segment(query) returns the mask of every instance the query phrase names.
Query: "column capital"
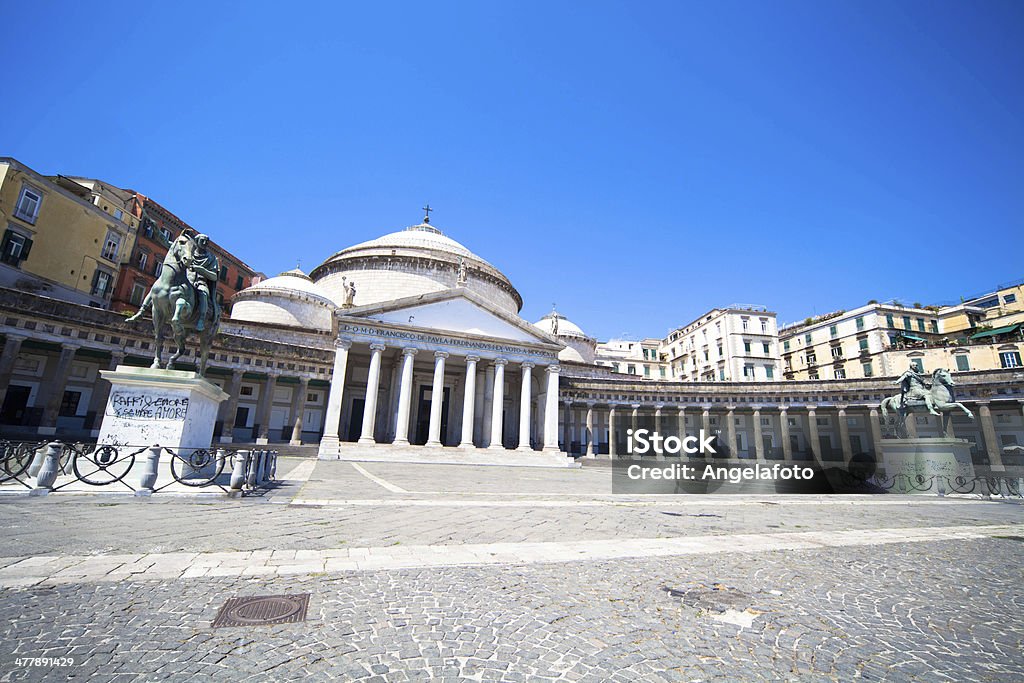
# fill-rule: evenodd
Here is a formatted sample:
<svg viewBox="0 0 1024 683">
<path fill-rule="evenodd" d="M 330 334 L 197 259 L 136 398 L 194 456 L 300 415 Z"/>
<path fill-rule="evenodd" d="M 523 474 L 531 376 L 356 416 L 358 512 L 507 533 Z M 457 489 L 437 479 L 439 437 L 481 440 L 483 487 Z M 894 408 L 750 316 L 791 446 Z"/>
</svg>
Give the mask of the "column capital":
<svg viewBox="0 0 1024 683">
<path fill-rule="evenodd" d="M 529 361 L 524 361 L 519 365 L 523 368 L 529 369 L 534 367 L 537 365 L 533 362 Z"/>
<path fill-rule="evenodd" d="M 681 406 L 677 408 L 678 413 L 680 414 L 684 414 L 685 412 L 685 407 Z"/>
<path fill-rule="evenodd" d="M 4 333 L 4 337 L 8 342 L 13 341 L 22 342 L 29 338 L 27 335 L 13 332 Z"/>
<path fill-rule="evenodd" d="M 373 351 L 381 352 L 387 348 L 385 344 L 379 342 L 375 342 L 368 345 L 372 352 Z"/>
<path fill-rule="evenodd" d="M 660 412 L 664 406 L 664 404 L 659 403 L 654 405 L 655 409 L 655 410 Z"/>
<path fill-rule="evenodd" d="M 814 413 L 816 410 L 818 406 L 816 405 L 807 405 L 806 408 L 809 414 L 810 413 Z"/>
<path fill-rule="evenodd" d="M 508 360 L 504 358 L 497 358 L 492 361 L 492 365 L 496 366 L 496 367 L 500 366 L 504 366 L 508 364 Z"/>
<path fill-rule="evenodd" d="M 561 400 L 565 406 L 569 406 L 573 403 L 573 399 L 565 398 Z"/>
<path fill-rule="evenodd" d="M 347 338 L 339 338 L 334 340 L 334 345 L 336 349 L 343 349 L 347 350 L 351 348 L 353 341 Z"/>
<path fill-rule="evenodd" d="M 403 355 L 408 356 L 414 356 L 418 353 L 419 349 L 412 347 L 406 347 L 402 349 Z"/>
<path fill-rule="evenodd" d="M 758 405 L 754 406 L 752 406 L 753 414 L 755 415 L 759 415 L 763 407 L 764 406 Z"/>
<path fill-rule="evenodd" d="M 307 388 L 309 383 L 311 379 L 311 378 L 307 376 L 301 376 L 298 378 L 300 386 L 307 386 Z"/>
<path fill-rule="evenodd" d="M 560 366 L 556 364 L 552 365 L 548 365 L 545 370 L 550 373 L 557 374 L 560 372 Z"/>
<path fill-rule="evenodd" d="M 480 361 L 481 357 L 477 355 L 467 355 L 464 360 L 468 363 L 476 363 Z"/>
<path fill-rule="evenodd" d="M 434 355 L 435 360 L 438 359 L 446 359 L 451 355 L 447 352 L 441 351 L 436 351 L 435 350 Z"/>
<path fill-rule="evenodd" d="M 74 352 L 81 348 L 81 344 L 70 343 L 66 342 L 62 342 L 61 345 L 62 351 L 70 351 Z"/>
<path fill-rule="evenodd" d="M 634 411 L 639 410 L 639 409 L 641 406 L 642 405 L 637 403 L 635 404 L 630 404 L 630 406 Z"/>
</svg>

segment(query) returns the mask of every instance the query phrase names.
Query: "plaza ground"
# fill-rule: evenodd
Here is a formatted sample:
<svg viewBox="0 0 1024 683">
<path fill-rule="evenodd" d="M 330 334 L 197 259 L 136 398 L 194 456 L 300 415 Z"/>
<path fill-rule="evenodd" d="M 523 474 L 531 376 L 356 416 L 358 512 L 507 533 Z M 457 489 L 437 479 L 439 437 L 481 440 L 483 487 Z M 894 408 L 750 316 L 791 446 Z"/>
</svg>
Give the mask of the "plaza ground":
<svg viewBox="0 0 1024 683">
<path fill-rule="evenodd" d="M 4 540 L 0 555 L 0 680 L 192 680 L 214 675 L 219 680 L 508 680 L 653 681 L 740 680 L 1024 680 L 1024 506 L 1014 501 L 920 496 L 614 496 L 607 467 L 572 470 L 281 460 L 281 485 L 263 495 L 239 500 L 168 495 L 142 500 L 123 495 L 0 495 Z M 307 620 L 278 626 L 211 628 L 218 609 L 231 596 L 310 593 Z M 24 666 L 24 658 L 74 657 L 71 667 Z"/>
</svg>

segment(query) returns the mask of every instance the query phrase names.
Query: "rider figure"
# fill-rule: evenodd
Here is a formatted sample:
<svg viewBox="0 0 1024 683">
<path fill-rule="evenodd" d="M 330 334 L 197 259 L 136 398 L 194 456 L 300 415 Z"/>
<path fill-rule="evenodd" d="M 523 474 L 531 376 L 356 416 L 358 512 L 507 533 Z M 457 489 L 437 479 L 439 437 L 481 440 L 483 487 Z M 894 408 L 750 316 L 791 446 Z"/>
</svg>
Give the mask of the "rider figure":
<svg viewBox="0 0 1024 683">
<path fill-rule="evenodd" d="M 924 378 L 922 374 L 918 372 L 912 363 L 895 383 L 900 385 L 901 389 L 901 406 L 906 406 L 907 394 L 910 391 L 915 379 L 923 386 L 924 384 Z"/>
<path fill-rule="evenodd" d="M 197 234 L 194 238 L 194 246 L 192 252 L 192 259 L 187 269 L 187 278 L 197 290 L 197 302 L 198 310 L 196 326 L 196 331 L 203 331 L 205 324 L 205 319 L 207 312 L 213 305 L 211 290 L 211 282 L 215 288 L 219 275 L 219 267 L 217 258 L 208 248 L 209 237 L 204 234 Z"/>
</svg>

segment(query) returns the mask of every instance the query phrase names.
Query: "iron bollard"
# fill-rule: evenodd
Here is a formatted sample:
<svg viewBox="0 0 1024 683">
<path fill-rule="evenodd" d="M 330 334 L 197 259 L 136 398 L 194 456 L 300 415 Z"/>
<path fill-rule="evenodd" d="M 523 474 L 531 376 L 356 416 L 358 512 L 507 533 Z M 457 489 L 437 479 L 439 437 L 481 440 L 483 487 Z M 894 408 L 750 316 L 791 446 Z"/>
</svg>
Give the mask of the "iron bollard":
<svg viewBox="0 0 1024 683">
<path fill-rule="evenodd" d="M 37 475 L 35 487 L 30 491 L 30 495 L 41 496 L 46 495 L 52 491 L 57 476 L 59 465 L 59 460 L 62 450 L 62 444 L 58 442 L 50 442 L 45 448 L 45 453 L 44 458 Z"/>
<path fill-rule="evenodd" d="M 38 448 L 34 451 L 34 458 L 28 469 L 27 473 L 29 477 L 37 477 L 45 461 L 48 448 L 49 447 L 45 445 Z"/>
<path fill-rule="evenodd" d="M 234 497 L 238 497 L 242 495 L 242 489 L 246 482 L 247 474 L 250 458 L 250 450 L 241 450 L 236 453 L 233 470 L 231 475 L 229 496 Z"/>
<path fill-rule="evenodd" d="M 254 451 L 252 457 L 249 458 L 246 476 L 246 486 L 251 489 L 256 487 L 257 468 L 260 451 Z"/>
<path fill-rule="evenodd" d="M 257 477 L 256 476 L 257 485 L 263 485 L 266 479 L 267 459 L 268 461 L 269 451 L 263 449 L 260 453 L 260 457 L 258 462 Z"/>
<path fill-rule="evenodd" d="M 146 497 L 151 496 L 154 492 L 158 476 L 158 471 L 160 456 L 163 449 L 158 445 L 149 446 L 148 452 L 143 462 L 142 470 L 140 474 L 138 488 L 135 492 L 136 496 Z"/>
<path fill-rule="evenodd" d="M 222 448 L 216 450 L 215 456 L 216 456 L 215 464 L 216 470 L 215 470 L 218 474 L 223 474 L 226 462 L 227 456 L 226 450 Z"/>
<path fill-rule="evenodd" d="M 279 452 L 275 450 L 272 453 L 271 465 L 269 474 L 268 478 L 276 481 L 276 471 Z"/>
</svg>

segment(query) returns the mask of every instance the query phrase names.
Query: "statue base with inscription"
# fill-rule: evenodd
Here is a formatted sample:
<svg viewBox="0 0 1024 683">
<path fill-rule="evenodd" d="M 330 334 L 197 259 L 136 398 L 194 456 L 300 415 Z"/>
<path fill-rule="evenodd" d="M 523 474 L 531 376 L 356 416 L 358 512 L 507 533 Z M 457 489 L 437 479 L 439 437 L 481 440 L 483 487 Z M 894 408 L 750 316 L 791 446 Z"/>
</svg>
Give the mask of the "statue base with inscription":
<svg viewBox="0 0 1024 683">
<path fill-rule="evenodd" d="M 975 475 L 969 442 L 962 439 L 940 437 L 936 438 L 914 438 L 886 439 L 882 441 L 881 449 L 883 474 L 889 479 L 897 478 L 892 493 L 938 493 L 939 486 L 934 483 L 931 487 L 922 491 L 919 482 L 938 477 L 952 483 L 958 476 L 970 481 Z M 950 490 L 947 484 L 944 489 Z"/>
<path fill-rule="evenodd" d="M 97 443 L 102 445 L 161 446 L 177 451 L 210 447 L 220 403 L 228 398 L 227 394 L 196 372 L 119 366 L 114 371 L 101 371 L 101 376 L 112 384 Z"/>
</svg>

